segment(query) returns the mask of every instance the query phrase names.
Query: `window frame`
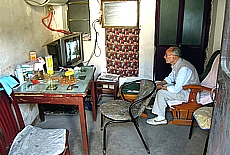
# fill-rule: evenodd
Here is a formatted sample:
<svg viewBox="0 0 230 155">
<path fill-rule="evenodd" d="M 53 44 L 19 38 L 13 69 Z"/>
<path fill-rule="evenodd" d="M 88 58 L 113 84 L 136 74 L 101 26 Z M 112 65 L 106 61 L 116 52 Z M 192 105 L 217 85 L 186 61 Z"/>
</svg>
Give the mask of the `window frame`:
<svg viewBox="0 0 230 155">
<path fill-rule="evenodd" d="M 72 0 L 68 2 L 67 5 L 67 25 L 70 31 L 73 32 L 78 32 L 89 33 L 89 34 L 91 33 L 90 20 L 90 13 L 89 0 Z M 77 5 L 75 6 L 83 5 L 87 5 L 88 11 L 88 18 L 80 18 L 82 17 L 76 18 L 70 17 L 70 11 L 71 7 L 70 6 L 72 5 Z M 71 24 L 73 27 L 73 22 L 72 24 L 70 23 L 75 21 L 78 22 L 86 22 L 81 24 L 86 26 L 83 27 L 87 27 L 87 28 L 86 32 L 85 30 L 80 30 L 80 32 L 78 27 L 77 30 L 77 31 L 72 28 L 71 29 Z"/>
<path fill-rule="evenodd" d="M 139 28 L 139 1 L 135 0 L 130 1 L 122 0 L 101 0 L 102 21 L 102 27 L 105 28 Z M 135 7 L 129 8 L 128 9 L 129 9 L 127 13 L 127 9 L 127 6 L 131 6 L 131 5 Z M 131 20 L 126 20 L 128 19 L 133 19 Z M 137 16 L 133 16 L 133 14 L 135 15 Z M 108 10 L 109 8 L 109 12 Z"/>
</svg>

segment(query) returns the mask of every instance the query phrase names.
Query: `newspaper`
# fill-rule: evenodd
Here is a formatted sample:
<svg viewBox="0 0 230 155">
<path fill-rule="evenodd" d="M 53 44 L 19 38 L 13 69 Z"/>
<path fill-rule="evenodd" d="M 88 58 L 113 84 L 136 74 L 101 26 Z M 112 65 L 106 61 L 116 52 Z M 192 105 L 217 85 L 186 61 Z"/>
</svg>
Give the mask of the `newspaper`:
<svg viewBox="0 0 230 155">
<path fill-rule="evenodd" d="M 119 75 L 115 74 L 111 74 L 103 72 L 104 73 L 100 73 L 102 74 L 98 77 L 97 81 L 111 81 L 112 82 L 120 80 L 119 79 Z"/>
</svg>

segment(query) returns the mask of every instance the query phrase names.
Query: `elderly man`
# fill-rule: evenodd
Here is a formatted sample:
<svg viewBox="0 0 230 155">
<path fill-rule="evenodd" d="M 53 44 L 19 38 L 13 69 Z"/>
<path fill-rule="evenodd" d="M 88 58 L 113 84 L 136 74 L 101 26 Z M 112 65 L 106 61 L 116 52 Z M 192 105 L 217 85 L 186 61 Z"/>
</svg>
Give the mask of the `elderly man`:
<svg viewBox="0 0 230 155">
<path fill-rule="evenodd" d="M 167 121 L 165 117 L 165 110 L 167 106 L 167 101 L 170 100 L 184 100 L 182 99 L 188 100 L 189 94 L 189 90 L 183 90 L 182 86 L 190 84 L 200 84 L 198 74 L 194 66 L 189 62 L 181 58 L 181 50 L 177 47 L 170 47 L 166 52 L 164 57 L 167 63 L 171 64 L 172 70 L 170 74 L 163 81 L 156 83 L 157 87 L 157 92 L 155 100 L 153 105 L 152 112 L 152 113 L 157 115 L 157 117 L 149 119 L 147 119 L 147 123 L 153 125 L 167 124 Z"/>
</svg>

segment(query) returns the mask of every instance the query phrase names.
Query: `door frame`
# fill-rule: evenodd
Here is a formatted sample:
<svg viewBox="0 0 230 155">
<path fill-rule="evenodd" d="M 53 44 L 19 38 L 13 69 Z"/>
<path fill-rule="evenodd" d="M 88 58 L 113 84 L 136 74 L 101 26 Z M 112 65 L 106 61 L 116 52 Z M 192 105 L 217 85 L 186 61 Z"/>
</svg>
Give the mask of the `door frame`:
<svg viewBox="0 0 230 155">
<path fill-rule="evenodd" d="M 226 5 L 225 15 L 222 40 L 221 53 L 220 66 L 219 64 L 218 77 L 217 82 L 219 87 L 217 93 L 216 102 L 214 105 L 214 109 L 212 117 L 212 121 L 210 131 L 208 146 L 208 152 L 211 154 L 230 154 L 230 135 L 229 133 L 230 123 L 229 119 L 230 115 L 230 98 L 229 93 L 230 89 L 229 84 L 230 86 L 230 69 L 229 64 L 230 60 L 229 56 L 230 52 L 230 19 L 229 20 L 230 14 L 230 1 L 228 0 L 225 5 Z"/>
<path fill-rule="evenodd" d="M 162 0 L 156 0 L 156 12 L 155 19 L 156 23 L 155 28 L 155 41 L 154 43 L 155 47 L 154 60 L 153 73 L 153 77 L 156 78 L 156 70 L 158 69 L 159 74 L 162 74 L 162 77 L 159 79 L 155 79 L 158 80 L 164 80 L 161 78 L 166 76 L 169 75 L 164 73 L 166 72 L 170 73 L 171 69 L 170 65 L 167 65 L 161 66 L 157 64 L 157 60 L 160 61 L 164 61 L 164 52 L 157 52 L 160 51 L 166 51 L 171 45 L 165 46 L 167 45 L 159 45 L 159 38 L 160 18 L 160 1 Z M 194 65 L 197 69 L 199 74 L 202 74 L 204 69 L 206 56 L 206 49 L 208 45 L 209 33 L 210 26 L 211 22 L 211 0 L 204 0 L 204 7 L 203 20 L 201 42 L 201 46 L 197 49 L 196 50 L 199 54 L 200 59 L 203 60 L 200 64 Z M 178 14 L 178 25 L 182 25 L 177 27 L 177 41 L 178 41 L 175 46 L 181 46 L 178 44 L 182 42 L 182 38 L 183 26 L 182 27 L 183 20 L 183 16 L 184 14 L 182 12 L 184 9 L 185 0 L 180 0 L 179 7 L 180 8 Z M 182 51 L 186 51 L 186 45 L 181 47 L 182 53 L 184 52 Z M 165 68 L 161 71 L 159 71 L 158 67 L 159 68 Z M 181 57 L 187 59 L 189 56 L 182 57 L 184 56 Z M 200 54 L 199 51 L 203 51 Z M 193 64 L 196 62 L 192 62 Z"/>
</svg>

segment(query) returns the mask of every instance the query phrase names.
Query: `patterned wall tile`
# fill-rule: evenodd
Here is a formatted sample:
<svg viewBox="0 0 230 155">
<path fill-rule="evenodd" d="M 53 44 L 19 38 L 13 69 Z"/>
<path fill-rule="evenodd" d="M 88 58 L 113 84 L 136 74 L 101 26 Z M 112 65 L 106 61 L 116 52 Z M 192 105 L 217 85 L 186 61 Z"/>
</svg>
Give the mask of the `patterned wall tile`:
<svg viewBox="0 0 230 155">
<path fill-rule="evenodd" d="M 118 74 L 122 77 L 138 77 L 139 71 L 139 33 L 140 29 L 133 29 L 113 28 L 106 28 L 106 54 L 107 68 L 107 72 L 113 74 Z"/>
</svg>

